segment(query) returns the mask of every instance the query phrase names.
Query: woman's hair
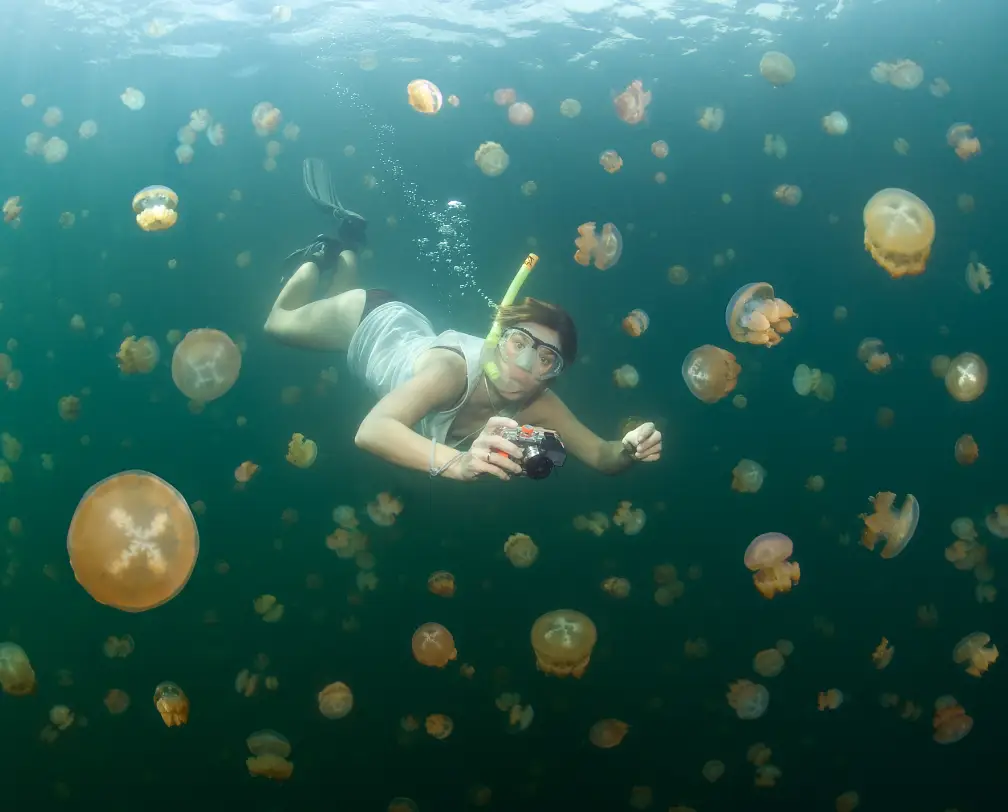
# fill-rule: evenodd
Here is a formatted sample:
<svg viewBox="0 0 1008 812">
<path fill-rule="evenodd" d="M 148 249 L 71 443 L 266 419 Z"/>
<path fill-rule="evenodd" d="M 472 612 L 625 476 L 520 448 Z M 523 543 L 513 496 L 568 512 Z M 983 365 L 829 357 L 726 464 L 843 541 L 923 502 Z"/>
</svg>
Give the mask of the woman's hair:
<svg viewBox="0 0 1008 812">
<path fill-rule="evenodd" d="M 576 327 L 570 315 L 561 307 L 526 296 L 522 303 L 499 308 L 497 318 L 502 328 L 513 327 L 523 322 L 536 323 L 552 329 L 558 333 L 560 341 L 560 349 L 566 368 L 571 367 L 576 359 L 578 346 Z"/>
</svg>

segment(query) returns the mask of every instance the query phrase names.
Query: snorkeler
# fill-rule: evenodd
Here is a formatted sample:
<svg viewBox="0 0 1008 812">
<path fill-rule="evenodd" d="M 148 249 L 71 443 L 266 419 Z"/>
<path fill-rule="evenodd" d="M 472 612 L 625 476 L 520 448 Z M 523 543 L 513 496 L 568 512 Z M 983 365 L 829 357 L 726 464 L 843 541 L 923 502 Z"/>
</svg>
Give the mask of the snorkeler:
<svg viewBox="0 0 1008 812">
<path fill-rule="evenodd" d="M 346 351 L 349 368 L 379 399 L 358 427 L 355 445 L 399 466 L 464 481 L 490 474 L 504 480 L 528 472 L 520 463 L 526 450 L 501 435 L 522 425 L 543 426 L 559 434 L 570 453 L 594 469 L 609 474 L 620 472 L 636 461 L 657 462 L 662 448 L 661 434 L 650 421 L 627 433 L 620 441 L 605 441 L 584 426 L 550 388 L 552 381 L 573 365 L 577 355 L 577 333 L 572 319 L 561 307 L 531 298 L 513 305 L 514 296 L 537 259 L 530 254 L 498 309 L 494 325 L 486 339 L 451 330 L 436 334 L 428 318 L 387 290 L 347 288 L 347 281 L 356 277 L 356 253 L 333 239 L 322 237 L 287 259 L 302 261 L 279 294 L 264 325 L 265 333 L 290 346 L 327 351 Z M 320 272 L 333 268 L 333 279 L 324 295 L 318 296 Z M 321 196 L 346 213 L 328 182 L 329 194 Z M 310 169 L 306 160 L 306 188 Z"/>
</svg>

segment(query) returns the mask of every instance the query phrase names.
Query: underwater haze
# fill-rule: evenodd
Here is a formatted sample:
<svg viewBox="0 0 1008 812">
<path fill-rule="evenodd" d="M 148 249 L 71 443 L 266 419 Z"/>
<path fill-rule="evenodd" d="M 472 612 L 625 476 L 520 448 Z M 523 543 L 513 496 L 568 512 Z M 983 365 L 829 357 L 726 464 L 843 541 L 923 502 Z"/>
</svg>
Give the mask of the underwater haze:
<svg viewBox="0 0 1008 812">
<path fill-rule="evenodd" d="M 1008 570 L 1008 508 L 1004 310 L 1008 295 L 1006 5 L 998 0 L 577 0 L 332 2 L 48 0 L 6 4 L 0 29 L 0 378 L 0 722 L 4 809 L 348 811 L 548 810 L 981 812 L 1001 803 L 1008 630 L 999 570 Z M 662 459 L 607 477 L 572 458 L 545 480 L 455 482 L 399 468 L 355 446 L 355 432 L 375 400 L 348 372 L 345 355 L 284 347 L 263 333 L 267 315 L 305 247 L 340 224 L 305 191 L 303 161 L 324 161 L 341 205 L 368 220 L 358 285 L 392 292 L 444 329 L 483 337 L 512 278 L 530 252 L 540 257 L 521 293 L 561 305 L 578 325 L 579 357 L 552 387 L 585 425 L 608 441 L 649 420 L 663 433 Z M 187 358 L 204 351 L 221 360 L 212 396 L 186 374 Z M 134 558 L 158 576 L 123 586 Z M 413 634 L 432 622 L 433 655 Z"/>
</svg>

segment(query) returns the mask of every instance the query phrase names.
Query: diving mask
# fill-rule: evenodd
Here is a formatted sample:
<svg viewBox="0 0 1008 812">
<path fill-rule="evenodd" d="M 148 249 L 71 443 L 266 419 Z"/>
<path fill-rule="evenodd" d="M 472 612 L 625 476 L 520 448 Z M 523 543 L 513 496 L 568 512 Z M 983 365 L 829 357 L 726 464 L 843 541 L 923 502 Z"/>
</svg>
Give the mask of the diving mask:
<svg viewBox="0 0 1008 812">
<path fill-rule="evenodd" d="M 498 342 L 498 349 L 503 359 L 530 374 L 539 380 L 546 380 L 556 377 L 562 372 L 564 364 L 563 359 L 558 348 L 537 338 L 527 331 L 519 327 L 510 327 L 504 329 Z"/>
</svg>

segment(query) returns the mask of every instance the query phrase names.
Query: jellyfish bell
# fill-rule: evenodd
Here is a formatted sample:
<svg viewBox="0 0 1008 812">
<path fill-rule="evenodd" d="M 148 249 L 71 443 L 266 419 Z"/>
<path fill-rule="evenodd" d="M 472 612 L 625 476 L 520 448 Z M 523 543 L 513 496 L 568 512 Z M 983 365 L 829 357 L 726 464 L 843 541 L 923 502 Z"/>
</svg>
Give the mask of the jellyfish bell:
<svg viewBox="0 0 1008 812">
<path fill-rule="evenodd" d="M 168 602 L 182 590 L 192 574 L 199 553 L 199 536 L 194 518 L 185 499 L 173 486 L 151 473 L 132 469 L 109 477 L 93 485 L 81 499 L 70 523 L 67 542 L 70 563 L 77 581 L 98 602 L 128 612 L 146 611 Z"/>
<path fill-rule="evenodd" d="M 516 126 L 527 126 L 532 123 L 534 116 L 534 109 L 527 102 L 516 102 L 508 107 L 508 118 L 510 123 Z"/>
<path fill-rule="evenodd" d="M 496 177 L 503 173 L 509 165 L 509 157 L 501 145 L 495 142 L 490 141 L 481 143 L 474 156 L 475 162 L 483 174 L 489 177 Z"/>
<path fill-rule="evenodd" d="M 796 71 L 794 63 L 786 54 L 776 51 L 768 51 L 762 57 L 759 64 L 760 74 L 769 82 L 777 87 L 790 83 L 795 77 Z"/>
<path fill-rule="evenodd" d="M 537 667 L 540 671 L 560 677 L 573 676 L 580 679 L 588 665 L 592 651 L 597 641 L 597 632 L 594 623 L 585 615 L 574 610 L 563 609 L 545 613 L 536 620 L 531 629 L 531 642 L 536 657 Z"/>
<path fill-rule="evenodd" d="M 983 394 L 987 386 L 988 380 L 988 369 L 985 360 L 977 354 L 971 352 L 967 352 L 959 355 L 951 360 L 945 376 L 946 389 L 953 398 L 960 402 L 970 402 L 975 400 Z"/>
<path fill-rule="evenodd" d="M 844 114 L 838 111 L 834 111 L 822 118 L 822 127 L 829 135 L 836 136 L 842 136 L 846 134 L 848 130 L 849 124 L 848 120 Z"/>
<path fill-rule="evenodd" d="M 145 231 L 157 231 L 169 229 L 177 223 L 178 215 L 177 211 L 179 200 L 177 194 L 171 189 L 165 186 L 157 185 L 152 185 L 138 191 L 133 199 L 132 204 L 138 226 Z"/>
<path fill-rule="evenodd" d="M 0 685 L 5 693 L 14 696 L 23 696 L 34 694 L 37 686 L 35 674 L 27 655 L 22 647 L 12 642 L 2 642 L 0 646 Z"/>
<path fill-rule="evenodd" d="M 181 726 L 187 724 L 190 707 L 189 699 L 178 685 L 169 681 L 160 683 L 156 688 L 154 695 L 154 703 L 166 726 Z"/>
<path fill-rule="evenodd" d="M 410 106 L 419 112 L 428 115 L 434 115 L 439 112 L 443 104 L 442 92 L 434 83 L 424 79 L 417 79 L 410 82 L 407 87 L 407 95 Z"/>
<path fill-rule="evenodd" d="M 741 367 L 732 353 L 712 345 L 703 345 L 688 353 L 682 364 L 682 376 L 691 393 L 702 402 L 710 404 L 716 402 L 731 393 L 737 385 L 737 378 L 741 371 Z"/>
<path fill-rule="evenodd" d="M 913 90 L 920 85 L 924 77 L 924 71 L 917 63 L 907 59 L 902 59 L 890 66 L 887 78 L 888 83 L 900 90 Z"/>
<path fill-rule="evenodd" d="M 634 125 L 644 120 L 646 109 L 651 101 L 652 94 L 643 88 L 642 80 L 636 79 L 627 86 L 624 91 L 615 97 L 614 104 L 617 116 L 627 124 Z"/>
<path fill-rule="evenodd" d="M 896 188 L 886 188 L 876 193 L 867 203 L 862 214 L 865 227 L 864 245 L 875 261 L 894 278 L 906 275 L 916 275 L 924 272 L 935 236 L 935 218 L 927 204 L 911 192 Z"/>
<path fill-rule="evenodd" d="M 788 303 L 781 299 L 775 298 L 773 287 L 766 282 L 744 284 L 731 298 L 726 309 L 726 324 L 733 339 L 740 343 L 747 343 L 772 347 L 779 343 L 782 335 L 791 331 L 790 319 L 798 315 Z"/>
<path fill-rule="evenodd" d="M 241 365 L 241 353 L 229 336 L 221 331 L 210 328 L 200 328 L 191 331 L 177 344 L 173 353 L 171 368 L 173 381 L 178 389 L 189 399 L 203 403 L 217 399 L 230 390 L 239 376 Z"/>
<path fill-rule="evenodd" d="M 901 508 L 897 511 L 894 506 L 896 494 L 891 492 L 879 492 L 876 496 L 870 497 L 875 513 L 860 515 L 866 526 L 862 535 L 862 545 L 872 551 L 879 539 L 885 539 L 886 543 L 881 553 L 882 557 L 887 559 L 896 557 L 904 550 L 914 535 L 919 519 L 919 505 L 913 494 L 907 494 Z"/>
</svg>

